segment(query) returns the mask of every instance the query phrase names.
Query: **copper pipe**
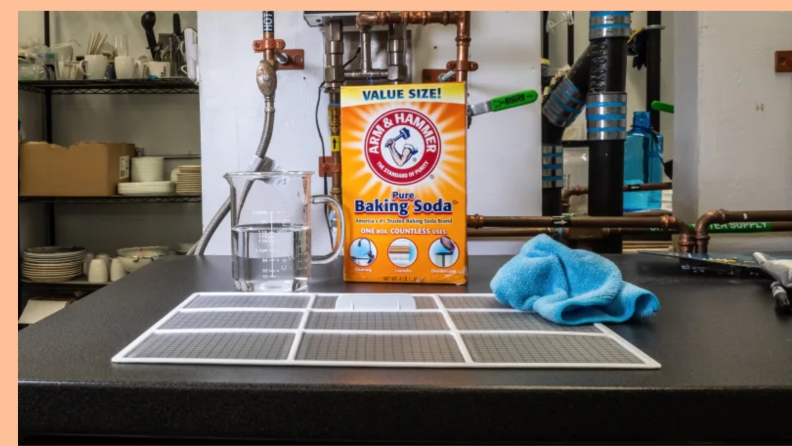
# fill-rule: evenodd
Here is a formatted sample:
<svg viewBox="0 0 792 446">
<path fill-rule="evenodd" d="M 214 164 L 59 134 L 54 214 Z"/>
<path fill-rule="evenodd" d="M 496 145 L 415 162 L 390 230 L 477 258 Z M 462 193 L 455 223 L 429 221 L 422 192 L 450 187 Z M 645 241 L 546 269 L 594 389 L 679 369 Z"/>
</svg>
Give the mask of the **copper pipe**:
<svg viewBox="0 0 792 446">
<path fill-rule="evenodd" d="M 708 242 L 710 238 L 708 233 L 708 229 L 711 224 L 723 224 L 735 222 L 783 222 L 792 221 L 792 211 L 788 210 L 776 211 L 728 211 L 723 209 L 710 211 L 701 216 L 697 222 L 694 229 L 694 236 L 697 246 L 698 253 L 708 253 Z"/>
<path fill-rule="evenodd" d="M 268 62 L 272 62 L 273 66 L 277 67 L 276 60 L 276 49 L 266 49 L 264 52 L 264 57 Z M 263 39 L 265 42 L 270 39 L 274 39 L 274 32 L 263 32 Z"/>
<path fill-rule="evenodd" d="M 470 27 L 470 11 L 445 11 L 441 12 L 421 11 L 411 11 L 393 12 L 381 11 L 379 12 L 361 12 L 356 19 L 356 24 L 359 29 L 365 29 L 377 25 L 402 24 L 408 24 L 425 26 L 431 24 L 440 24 L 446 26 L 450 24 L 455 24 L 457 28 L 457 34 L 455 39 L 457 48 L 456 67 L 456 80 L 460 82 L 467 81 L 467 73 L 470 69 L 469 54 L 469 48 L 471 40 Z"/>
<path fill-rule="evenodd" d="M 553 236 L 558 235 L 558 230 L 555 228 L 490 228 L 486 229 L 468 229 L 467 234 L 468 238 L 478 238 L 507 237 L 531 237 L 542 234 Z"/>
<path fill-rule="evenodd" d="M 574 227 L 605 228 L 609 227 L 638 228 L 658 227 L 663 228 L 674 228 L 678 226 L 678 219 L 672 216 L 666 215 L 659 216 L 629 217 L 620 216 L 612 217 L 573 216 L 569 217 L 534 217 L 512 216 L 484 216 L 477 214 L 467 216 L 468 228 L 476 229 L 486 227 L 538 228 L 551 227 Z"/>
<path fill-rule="evenodd" d="M 658 211 L 635 212 L 624 213 L 623 216 L 626 217 L 656 217 L 666 215 L 672 215 L 671 211 L 663 210 L 656 210 Z"/>
<path fill-rule="evenodd" d="M 456 80 L 459 82 L 467 82 L 467 73 L 469 69 L 469 48 L 471 40 L 470 33 L 470 11 L 460 11 L 456 13 L 457 35 L 455 40 L 457 45 Z"/>
<path fill-rule="evenodd" d="M 611 217 L 511 217 L 505 216 L 487 217 L 476 214 L 467 217 L 468 229 L 477 229 L 485 227 L 514 228 L 524 229 L 529 228 L 542 228 L 545 232 L 549 228 L 645 228 L 659 228 L 665 231 L 677 230 L 680 234 L 679 243 L 682 252 L 692 252 L 694 247 L 693 235 L 688 224 L 672 215 L 651 216 Z M 516 230 L 511 234 L 519 234 Z M 614 234 L 621 233 L 614 230 Z M 500 233 L 509 233 L 507 230 Z"/>
<path fill-rule="evenodd" d="M 337 89 L 329 92 L 328 118 L 331 138 L 336 137 L 340 137 L 341 126 L 340 119 L 340 93 Z M 341 171 L 333 171 L 331 178 L 331 196 L 341 203 L 341 195 Z M 331 146 L 331 159 L 333 164 L 341 165 L 341 151 L 337 149 L 334 150 Z"/>
<path fill-rule="evenodd" d="M 792 232 L 792 221 L 788 222 L 777 222 L 772 224 L 772 228 L 771 232 Z"/>
<path fill-rule="evenodd" d="M 468 228 L 478 229 L 485 227 L 502 227 L 533 228 L 540 228 L 553 227 L 554 217 L 499 217 L 485 217 L 478 214 L 467 216 L 467 224 Z"/>
<path fill-rule="evenodd" d="M 584 186 L 576 186 L 562 190 L 561 200 L 562 210 L 564 213 L 569 212 L 570 204 L 570 198 L 573 196 L 587 195 L 589 192 L 589 188 Z M 631 185 L 625 185 L 623 188 L 624 192 L 649 191 L 668 190 L 672 190 L 672 182 L 667 182 L 665 183 L 651 183 Z"/>
</svg>

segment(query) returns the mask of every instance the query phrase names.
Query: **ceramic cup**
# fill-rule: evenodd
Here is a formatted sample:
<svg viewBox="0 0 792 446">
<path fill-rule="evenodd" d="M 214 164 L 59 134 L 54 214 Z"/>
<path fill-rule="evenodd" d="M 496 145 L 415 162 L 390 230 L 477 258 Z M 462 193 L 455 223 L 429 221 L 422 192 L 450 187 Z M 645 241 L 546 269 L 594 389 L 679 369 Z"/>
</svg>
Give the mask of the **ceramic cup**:
<svg viewBox="0 0 792 446">
<path fill-rule="evenodd" d="M 116 79 L 134 79 L 135 77 L 136 60 L 130 56 L 117 56 L 114 60 L 115 65 Z"/>
<path fill-rule="evenodd" d="M 89 267 L 92 260 L 94 260 L 95 256 L 93 253 L 86 253 L 83 265 L 83 275 L 87 275 L 89 271 Z"/>
<path fill-rule="evenodd" d="M 59 43 L 61 44 L 56 44 L 51 47 L 51 51 L 56 55 L 56 59 L 66 61 L 73 61 L 73 47 L 71 43 Z"/>
<path fill-rule="evenodd" d="M 170 62 L 166 62 L 150 61 L 145 64 L 144 78 L 154 77 L 155 78 L 165 78 L 170 77 Z"/>
<path fill-rule="evenodd" d="M 123 266 L 119 258 L 113 258 L 111 262 L 110 271 L 110 280 L 114 282 L 121 279 L 126 276 L 126 271 Z"/>
<path fill-rule="evenodd" d="M 109 272 L 110 264 L 110 255 L 105 253 L 103 253 L 101 254 L 96 255 L 95 259 L 100 259 L 104 261 Z"/>
<path fill-rule="evenodd" d="M 108 63 L 107 57 L 103 55 L 86 55 L 83 61 L 80 62 L 80 69 L 87 78 L 93 80 L 100 80 L 105 79 Z"/>
<path fill-rule="evenodd" d="M 135 68 L 134 75 L 136 79 L 146 78 L 145 73 L 145 66 L 150 60 L 146 55 L 138 57 L 135 61 Z"/>
<path fill-rule="evenodd" d="M 88 283 L 106 283 L 108 280 L 108 272 L 107 265 L 104 260 L 97 258 L 91 261 L 88 274 Z"/>
</svg>

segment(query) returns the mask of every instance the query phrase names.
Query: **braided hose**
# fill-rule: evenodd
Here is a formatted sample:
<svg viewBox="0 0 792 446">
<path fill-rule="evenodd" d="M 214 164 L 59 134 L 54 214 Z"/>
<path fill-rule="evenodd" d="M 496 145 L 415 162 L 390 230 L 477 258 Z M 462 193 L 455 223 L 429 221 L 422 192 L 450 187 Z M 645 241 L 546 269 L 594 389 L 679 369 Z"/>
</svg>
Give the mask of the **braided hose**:
<svg viewBox="0 0 792 446">
<path fill-rule="evenodd" d="M 254 172 L 271 171 L 274 166 L 274 162 L 265 156 L 269 147 L 274 127 L 274 119 L 275 113 L 274 100 L 277 81 L 274 67 L 264 59 L 257 70 L 257 83 L 264 96 L 264 123 L 260 140 L 254 158 L 248 167 L 248 171 Z M 186 254 L 198 256 L 203 255 L 212 237 L 231 209 L 231 200 L 229 196 L 224 202 L 207 225 L 198 242 Z M 242 201 L 247 197 L 251 183 L 246 186 Z"/>
</svg>

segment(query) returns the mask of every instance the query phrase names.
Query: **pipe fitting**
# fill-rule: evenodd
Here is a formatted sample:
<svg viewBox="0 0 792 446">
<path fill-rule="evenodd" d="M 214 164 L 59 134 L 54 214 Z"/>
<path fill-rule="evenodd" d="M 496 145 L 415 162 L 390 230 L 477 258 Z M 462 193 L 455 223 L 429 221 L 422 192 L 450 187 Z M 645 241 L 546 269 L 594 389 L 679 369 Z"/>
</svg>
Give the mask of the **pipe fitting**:
<svg viewBox="0 0 792 446">
<path fill-rule="evenodd" d="M 327 39 L 325 43 L 325 64 L 324 79 L 327 89 L 335 89 L 339 88 L 343 85 L 345 78 L 343 63 L 343 58 L 344 50 L 342 32 L 342 25 L 340 21 L 332 21 L 327 25 L 326 32 Z"/>
<path fill-rule="evenodd" d="M 484 227 L 484 218 L 481 214 L 471 215 L 467 216 L 467 227 L 473 229 L 479 229 Z"/>
<path fill-rule="evenodd" d="M 697 246 L 697 252 L 703 254 L 708 252 L 708 242 L 710 237 L 707 231 L 709 226 L 714 223 L 727 223 L 726 215 L 724 210 L 714 210 L 706 213 L 699 218 L 695 226 L 694 232 L 694 236 Z"/>
<path fill-rule="evenodd" d="M 627 93 L 589 93 L 587 100 L 587 107 L 586 112 L 588 141 L 597 141 L 625 140 L 627 127 Z"/>
<path fill-rule="evenodd" d="M 559 84 L 553 91 L 542 109 L 544 116 L 554 125 L 560 127 L 568 127 L 578 117 L 586 103 L 586 98 L 581 94 L 579 89 L 565 76 Z"/>
<path fill-rule="evenodd" d="M 563 168 L 563 145 L 542 145 L 542 188 L 562 188 L 564 179 Z"/>
<path fill-rule="evenodd" d="M 270 62 L 265 59 L 260 61 L 256 70 L 256 81 L 259 89 L 265 97 L 272 97 L 275 93 L 277 86 L 277 74 L 275 66 Z"/>
<path fill-rule="evenodd" d="M 631 25 L 631 13 L 628 11 L 593 11 L 590 13 L 589 28 L 589 40 L 619 37 L 628 37 L 632 34 Z"/>
</svg>

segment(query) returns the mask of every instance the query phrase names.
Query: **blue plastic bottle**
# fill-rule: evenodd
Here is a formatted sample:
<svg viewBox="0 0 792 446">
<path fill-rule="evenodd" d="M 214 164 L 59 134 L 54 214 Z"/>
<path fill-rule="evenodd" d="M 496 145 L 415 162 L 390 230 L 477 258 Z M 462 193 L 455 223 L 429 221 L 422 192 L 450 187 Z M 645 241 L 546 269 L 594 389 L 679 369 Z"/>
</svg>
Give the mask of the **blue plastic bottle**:
<svg viewBox="0 0 792 446">
<path fill-rule="evenodd" d="M 650 119 L 650 113 L 645 111 L 634 112 L 633 125 L 627 134 L 625 145 L 625 158 L 624 173 L 625 185 L 631 185 L 651 183 L 661 183 L 663 179 L 663 136 L 651 128 Z M 624 212 L 633 212 L 654 209 L 661 209 L 662 191 L 624 192 L 623 208 Z"/>
</svg>

